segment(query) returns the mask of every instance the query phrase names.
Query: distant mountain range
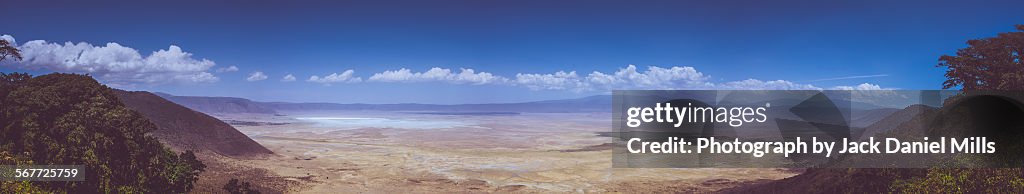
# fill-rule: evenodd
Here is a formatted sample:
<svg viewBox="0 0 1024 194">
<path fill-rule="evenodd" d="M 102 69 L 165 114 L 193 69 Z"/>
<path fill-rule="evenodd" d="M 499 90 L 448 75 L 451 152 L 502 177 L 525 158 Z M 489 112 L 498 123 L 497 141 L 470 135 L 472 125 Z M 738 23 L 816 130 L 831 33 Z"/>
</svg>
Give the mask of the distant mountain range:
<svg viewBox="0 0 1024 194">
<path fill-rule="evenodd" d="M 154 94 L 170 101 L 187 107 L 197 111 L 208 113 L 265 113 L 270 114 L 275 113 L 275 111 L 267 107 L 262 103 L 254 102 L 248 99 L 231 97 L 208 97 L 186 96 L 176 96 L 164 93 L 156 92 Z"/>
<path fill-rule="evenodd" d="M 572 99 L 550 100 L 514 103 L 491 103 L 446 105 L 411 103 L 381 104 L 349 103 L 305 103 L 283 102 L 265 102 L 253 101 L 245 98 L 229 97 L 179 96 L 157 92 L 156 95 L 175 103 L 197 111 L 209 114 L 240 113 L 275 114 L 282 112 L 366 110 L 389 111 L 431 112 L 435 113 L 456 114 L 482 113 L 493 114 L 538 113 L 598 112 L 612 112 L 612 95 L 597 95 Z M 852 121 L 851 125 L 858 127 L 865 127 L 902 108 L 888 108 L 862 103 L 845 100 L 835 100 L 837 108 L 848 110 L 841 112 Z M 769 101 L 773 106 L 782 107 L 792 107 L 802 101 L 798 99 L 761 99 L 763 102 L 745 104 L 763 104 Z M 664 98 L 666 100 L 671 98 L 656 96 L 651 96 L 652 99 Z M 729 106 L 731 102 L 720 102 Z"/>
</svg>

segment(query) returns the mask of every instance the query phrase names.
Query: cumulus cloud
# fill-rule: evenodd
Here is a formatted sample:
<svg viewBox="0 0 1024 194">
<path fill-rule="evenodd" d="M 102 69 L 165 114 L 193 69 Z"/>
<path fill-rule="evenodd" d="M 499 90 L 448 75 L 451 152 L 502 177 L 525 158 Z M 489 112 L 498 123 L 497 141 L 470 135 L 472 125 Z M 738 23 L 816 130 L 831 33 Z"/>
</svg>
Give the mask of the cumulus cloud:
<svg viewBox="0 0 1024 194">
<path fill-rule="evenodd" d="M 517 74 L 514 80 L 510 81 L 515 85 L 522 86 L 535 90 L 560 90 L 583 91 L 603 91 L 619 89 L 711 89 L 734 90 L 821 90 L 825 89 L 809 84 L 803 84 L 785 80 L 773 80 L 765 81 L 757 79 L 750 79 L 726 82 L 711 82 L 710 76 L 698 71 L 694 67 L 676 66 L 666 68 L 655 66 L 650 66 L 645 70 L 641 71 L 634 65 L 629 65 L 612 73 L 606 73 L 598 71 L 582 76 L 573 71 L 560 71 L 548 74 Z M 884 89 L 877 85 L 865 83 L 857 86 L 837 86 L 830 89 L 839 90 L 846 89 L 865 90 L 875 90 Z"/>
<path fill-rule="evenodd" d="M 349 69 L 341 73 L 333 73 L 329 75 L 322 77 L 314 75 L 310 77 L 307 81 L 309 82 L 320 83 L 327 85 L 331 85 L 333 83 L 357 83 L 362 81 L 362 78 L 354 76 L 354 70 Z"/>
<path fill-rule="evenodd" d="M 651 88 L 668 89 L 692 89 L 708 87 L 710 83 L 706 82 L 711 78 L 691 67 L 682 67 L 676 66 L 669 68 L 663 68 L 655 66 L 650 66 L 644 71 L 640 73 L 635 65 L 629 65 L 620 69 L 612 74 L 606 74 L 595 71 L 590 74 L 587 79 L 596 86 L 602 89 L 647 89 Z"/>
<path fill-rule="evenodd" d="M 89 73 L 104 83 L 115 86 L 129 86 L 139 84 L 160 84 L 173 82 L 205 83 L 218 81 L 220 79 L 207 71 L 216 64 L 212 60 L 194 58 L 192 53 L 186 52 L 176 45 L 171 45 L 166 49 L 161 49 L 146 55 L 141 54 L 138 50 L 111 42 L 104 45 L 94 45 L 84 42 L 74 43 L 70 42 L 60 43 L 53 43 L 42 40 L 32 40 L 16 46 L 22 51 L 24 59 L 18 62 L 10 62 L 3 64 L 10 67 L 31 70 L 46 70 L 73 73 Z M 6 35 L 0 37 L 13 42 L 14 37 Z"/>
<path fill-rule="evenodd" d="M 559 71 L 551 74 L 525 74 L 521 73 L 516 75 L 515 84 L 523 86 L 535 90 L 569 90 L 580 91 L 586 88 L 586 82 L 579 77 L 575 71 L 566 72 L 564 71 Z"/>
<path fill-rule="evenodd" d="M 596 90 L 627 89 L 695 89 L 712 87 L 714 85 L 708 82 L 709 77 L 691 67 L 682 67 L 676 66 L 668 68 L 664 68 L 655 66 L 650 66 L 645 70 L 641 72 L 635 65 L 630 65 L 620 69 L 613 73 L 606 73 L 595 71 L 584 77 L 579 76 L 575 71 L 561 71 L 550 74 L 517 74 L 516 79 L 514 83 L 532 89 L 561 90 L 565 89 L 577 91 Z"/>
<path fill-rule="evenodd" d="M 219 68 L 215 71 L 218 73 L 229 72 L 234 72 L 239 70 L 239 68 L 233 65 L 230 65 L 232 66 Z"/>
<path fill-rule="evenodd" d="M 617 76 L 640 80 L 639 82 L 642 86 L 659 87 L 671 87 L 680 85 L 684 85 L 684 87 L 699 87 L 704 86 L 706 81 L 709 77 L 697 71 L 692 67 L 682 67 L 662 68 L 655 66 L 650 66 L 645 73 L 641 74 L 635 71 L 636 67 L 630 64 L 627 68 L 616 73 Z"/>
<path fill-rule="evenodd" d="M 283 82 L 289 82 L 296 81 L 296 77 L 291 74 L 288 74 L 284 76 L 281 80 Z"/>
<path fill-rule="evenodd" d="M 423 72 L 412 72 L 410 69 L 402 68 L 398 70 L 390 70 L 375 74 L 368 78 L 368 81 L 381 82 L 425 82 L 436 81 L 462 84 L 463 83 L 478 85 L 485 84 L 503 83 L 509 80 L 503 77 L 497 76 L 487 72 L 477 72 L 472 69 L 462 69 L 457 73 L 455 73 L 450 69 L 435 67 Z"/>
<path fill-rule="evenodd" d="M 246 79 L 246 80 L 251 82 L 253 81 L 257 81 L 264 80 L 268 78 L 268 76 L 264 74 L 264 73 L 260 71 L 258 71 L 251 73 Z"/>
</svg>

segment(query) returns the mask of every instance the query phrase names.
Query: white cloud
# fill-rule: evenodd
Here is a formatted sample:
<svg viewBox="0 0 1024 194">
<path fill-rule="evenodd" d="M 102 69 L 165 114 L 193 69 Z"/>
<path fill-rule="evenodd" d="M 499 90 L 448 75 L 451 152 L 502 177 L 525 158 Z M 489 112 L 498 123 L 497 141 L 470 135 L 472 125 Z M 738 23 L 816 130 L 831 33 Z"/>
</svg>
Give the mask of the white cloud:
<svg viewBox="0 0 1024 194">
<path fill-rule="evenodd" d="M 412 72 L 411 70 L 404 68 L 397 70 L 390 70 L 375 74 L 368 78 L 368 81 L 383 82 L 424 82 L 437 81 L 462 84 L 465 83 L 477 85 L 503 83 L 509 80 L 508 79 L 500 76 L 496 76 L 487 72 L 481 72 L 477 73 L 474 69 L 460 69 L 460 73 L 453 73 L 451 69 L 449 69 L 434 67 L 425 72 Z"/>
<path fill-rule="evenodd" d="M 213 74 L 206 72 L 200 72 L 196 74 L 193 74 L 195 75 L 189 74 L 178 75 L 174 78 L 177 80 L 186 80 L 192 82 L 198 83 L 205 82 L 215 82 L 219 80 L 219 78 L 214 76 Z"/>
<path fill-rule="evenodd" d="M 284 76 L 281 80 L 283 82 L 289 82 L 296 81 L 296 77 L 291 74 L 288 74 Z"/>
<path fill-rule="evenodd" d="M 231 65 L 232 66 L 219 68 L 215 71 L 218 73 L 228 72 L 232 72 L 239 71 L 239 68 L 237 66 Z"/>
<path fill-rule="evenodd" d="M 552 74 L 525 74 L 521 73 L 516 75 L 516 79 L 514 83 L 518 85 L 524 86 L 533 90 L 567 90 L 580 91 L 586 88 L 585 82 L 577 75 L 575 71 L 567 72 L 563 71 L 559 71 Z"/>
<path fill-rule="evenodd" d="M 251 82 L 253 81 L 257 81 L 264 80 L 268 78 L 268 76 L 264 74 L 264 73 L 260 71 L 256 71 L 256 72 L 251 73 L 247 79 L 246 77 L 246 80 Z"/>
<path fill-rule="evenodd" d="M 311 82 L 320 83 L 327 85 L 331 85 L 333 83 L 357 83 L 362 81 L 362 78 L 358 77 L 354 77 L 354 70 L 349 69 L 345 71 L 340 74 L 336 73 L 333 73 L 327 76 L 321 77 L 314 75 L 310 77 L 307 81 Z"/>
<path fill-rule="evenodd" d="M 626 89 L 697 89 L 710 87 L 714 85 L 706 81 L 711 77 L 707 76 L 691 67 L 680 67 L 676 66 L 669 68 L 663 68 L 655 66 L 649 66 L 644 72 L 638 72 L 636 65 L 629 65 L 613 73 L 604 73 L 597 71 L 592 72 L 585 77 L 581 77 L 574 71 L 565 72 L 561 71 L 550 74 L 517 74 L 516 79 L 514 83 L 535 90 L 562 90 L 564 89 L 576 91 L 599 90 Z"/>
<path fill-rule="evenodd" d="M 526 87 L 532 90 L 565 90 L 577 92 L 588 91 L 604 91 L 620 89 L 661 89 L 665 90 L 680 89 L 712 89 L 735 90 L 823 90 L 823 88 L 809 84 L 803 84 L 785 80 L 773 80 L 765 81 L 757 79 L 750 79 L 726 82 L 712 82 L 710 76 L 698 71 L 694 67 L 682 66 L 674 66 L 665 68 L 656 66 L 648 66 L 643 72 L 636 65 L 629 65 L 614 72 L 607 73 L 598 71 L 592 72 L 584 76 L 574 71 L 559 71 L 552 73 L 518 73 L 511 79 L 485 72 L 477 72 L 472 69 L 463 69 L 458 73 L 454 73 L 449 69 L 435 67 L 423 72 L 414 72 L 405 68 L 377 73 L 367 79 L 368 81 L 383 82 L 428 82 L 432 81 L 461 84 L 466 83 L 479 85 L 484 84 L 496 84 Z M 868 84 L 862 84 L 858 86 L 837 86 L 830 89 L 844 89 L 849 88 L 862 89 L 881 88 L 876 85 Z"/>
<path fill-rule="evenodd" d="M 831 88 L 834 90 L 893 90 L 890 88 L 882 88 L 881 86 L 874 84 L 866 83 L 862 83 L 862 84 L 855 86 L 838 86 Z"/>
<path fill-rule="evenodd" d="M 610 75 L 595 71 L 588 76 L 588 80 L 592 82 L 594 86 L 604 89 L 648 89 L 652 88 L 663 89 L 692 89 L 708 87 L 710 76 L 706 76 L 692 67 L 682 66 L 684 67 L 675 66 L 668 68 L 663 68 L 655 66 L 649 66 L 645 72 L 638 72 L 636 65 L 629 65 L 625 68 L 623 68 Z"/>
<path fill-rule="evenodd" d="M 919 99 L 911 98 L 913 93 L 909 91 L 899 91 L 895 88 L 884 88 L 875 84 L 864 83 L 854 86 L 836 86 L 829 89 L 835 90 L 850 90 L 851 94 L 851 101 L 866 103 L 886 107 L 901 108 L 913 104 L 920 104 Z"/>
<path fill-rule="evenodd" d="M 784 80 L 763 81 L 756 79 L 750 79 L 718 83 L 710 81 L 710 76 L 698 71 L 694 67 L 676 66 L 665 68 L 650 65 L 645 71 L 639 71 L 635 65 L 629 65 L 612 73 L 606 73 L 595 71 L 582 78 L 574 71 L 560 71 L 549 74 L 517 74 L 515 80 L 511 81 L 514 85 L 523 86 L 533 90 L 557 90 L 586 91 L 603 91 L 621 89 L 662 89 L 666 90 L 679 89 L 710 89 L 733 90 L 823 90 L 823 88 L 808 84 L 802 84 Z M 862 84 L 857 86 L 838 86 L 831 89 L 843 89 L 850 88 L 863 90 L 880 89 L 879 85 L 867 84 Z"/>
<path fill-rule="evenodd" d="M 19 62 L 3 64 L 10 67 L 31 70 L 46 70 L 73 73 L 87 73 L 92 75 L 100 81 L 113 86 L 130 86 L 138 84 L 162 84 L 172 82 L 201 83 L 215 82 L 220 79 L 208 72 L 211 67 L 215 66 L 215 62 L 205 59 L 194 59 L 191 53 L 185 52 L 178 46 L 171 45 L 166 49 L 162 49 L 145 56 L 135 49 L 111 42 L 104 45 L 97 46 L 82 42 L 78 43 L 66 42 L 62 44 L 58 43 L 52 43 L 42 40 L 32 40 L 18 46 L 24 59 Z M 6 35 L 1 38 L 13 40 L 12 36 Z"/>
<path fill-rule="evenodd" d="M 823 89 L 809 84 L 800 84 L 785 80 L 763 81 L 755 79 L 747 79 L 747 80 L 728 82 L 716 85 L 713 89 L 732 90 L 821 90 Z"/>
</svg>

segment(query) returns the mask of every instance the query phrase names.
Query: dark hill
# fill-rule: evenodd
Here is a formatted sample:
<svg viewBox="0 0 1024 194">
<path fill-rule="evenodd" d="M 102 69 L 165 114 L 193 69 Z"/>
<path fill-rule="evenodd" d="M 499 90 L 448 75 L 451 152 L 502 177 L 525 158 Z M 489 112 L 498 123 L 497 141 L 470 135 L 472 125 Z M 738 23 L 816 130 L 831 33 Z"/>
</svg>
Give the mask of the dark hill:
<svg viewBox="0 0 1024 194">
<path fill-rule="evenodd" d="M 190 109 L 164 99 L 151 93 L 142 91 L 129 91 L 115 90 L 115 95 L 129 108 L 140 113 L 158 127 L 152 134 L 165 144 L 176 150 L 207 150 L 228 156 L 243 156 L 273 153 L 259 144 L 229 125 L 213 117 Z"/>
</svg>

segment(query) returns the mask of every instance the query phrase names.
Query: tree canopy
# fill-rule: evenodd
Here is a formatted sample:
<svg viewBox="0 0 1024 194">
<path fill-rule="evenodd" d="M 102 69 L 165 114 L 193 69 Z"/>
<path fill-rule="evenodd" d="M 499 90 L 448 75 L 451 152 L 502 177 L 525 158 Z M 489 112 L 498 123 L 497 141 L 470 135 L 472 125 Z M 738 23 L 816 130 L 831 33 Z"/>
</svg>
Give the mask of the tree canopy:
<svg viewBox="0 0 1024 194">
<path fill-rule="evenodd" d="M 22 60 L 22 57 L 20 53 L 20 50 L 15 47 L 8 41 L 4 39 L 0 39 L 0 63 L 9 57 L 10 57 L 16 60 Z"/>
<path fill-rule="evenodd" d="M 193 184 L 205 167 L 190 151 L 179 154 L 172 151 L 146 133 L 156 129 L 155 125 L 138 113 L 125 107 L 109 87 L 100 84 L 89 76 L 84 75 L 55 73 L 36 77 L 21 73 L 0 73 L 0 138 L 0 165 L 84 165 L 85 182 L 24 182 L 4 181 L 0 189 L 9 192 L 15 192 L 34 189 L 55 192 L 89 193 L 185 193 L 193 188 Z"/>
<path fill-rule="evenodd" d="M 943 84 L 943 89 L 959 88 L 966 91 L 977 90 L 1024 90 L 1024 41 L 1024 25 L 1016 25 L 1018 32 L 1011 32 L 1001 33 L 994 37 L 966 41 L 969 47 L 959 49 L 954 56 L 944 55 L 939 58 L 938 67 L 947 67 L 945 75 L 947 79 Z"/>
</svg>

